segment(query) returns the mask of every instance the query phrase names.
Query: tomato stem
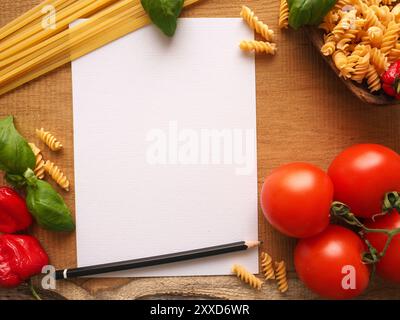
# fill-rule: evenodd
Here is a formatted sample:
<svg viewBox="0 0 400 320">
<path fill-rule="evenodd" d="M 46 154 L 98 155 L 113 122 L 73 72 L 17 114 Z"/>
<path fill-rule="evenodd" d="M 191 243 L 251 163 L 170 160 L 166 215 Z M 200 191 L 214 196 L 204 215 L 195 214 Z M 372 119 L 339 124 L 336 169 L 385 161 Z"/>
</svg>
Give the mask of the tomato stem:
<svg viewBox="0 0 400 320">
<path fill-rule="evenodd" d="M 392 192 L 390 192 L 386 193 L 383 204 L 382 210 L 384 214 L 387 214 L 393 211 L 394 210 L 398 210 L 396 211 L 400 212 L 400 195 L 398 192 L 394 191 Z"/>
<path fill-rule="evenodd" d="M 400 234 L 400 228 L 392 229 L 373 229 L 366 226 L 351 212 L 349 207 L 343 203 L 339 202 L 333 202 L 331 208 L 331 214 L 336 217 L 346 222 L 347 224 L 358 227 L 362 229 L 362 233 L 383 233 L 388 237 L 382 252 L 378 252 L 366 239 L 364 239 L 369 249 L 368 253 L 364 254 L 363 259 L 366 263 L 370 264 L 374 264 L 380 261 L 385 255 L 393 239 L 396 235 Z M 393 209 L 398 209 L 396 207 L 392 207 L 393 202 L 397 206 L 399 205 L 399 195 L 396 191 L 392 193 L 388 193 L 386 196 L 388 202 L 386 204 L 390 203 L 391 209 L 385 214 L 392 214 Z"/>
</svg>

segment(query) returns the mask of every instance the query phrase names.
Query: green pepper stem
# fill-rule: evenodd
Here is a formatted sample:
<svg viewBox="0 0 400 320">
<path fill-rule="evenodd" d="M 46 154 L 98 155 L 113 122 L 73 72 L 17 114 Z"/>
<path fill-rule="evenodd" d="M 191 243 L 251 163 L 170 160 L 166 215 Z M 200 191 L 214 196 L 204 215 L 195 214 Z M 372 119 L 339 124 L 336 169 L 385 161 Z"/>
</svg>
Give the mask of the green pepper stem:
<svg viewBox="0 0 400 320">
<path fill-rule="evenodd" d="M 33 284 L 31 278 L 28 282 L 30 290 L 32 295 L 35 300 L 42 300 L 42 299 L 37 292 Z"/>
</svg>

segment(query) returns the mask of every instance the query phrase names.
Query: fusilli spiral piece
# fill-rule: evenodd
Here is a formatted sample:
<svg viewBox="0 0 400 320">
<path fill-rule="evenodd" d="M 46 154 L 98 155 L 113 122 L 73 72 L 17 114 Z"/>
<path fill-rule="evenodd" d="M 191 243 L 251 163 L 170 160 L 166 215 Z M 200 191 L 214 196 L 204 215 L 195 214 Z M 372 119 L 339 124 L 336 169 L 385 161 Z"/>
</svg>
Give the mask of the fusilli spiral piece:
<svg viewBox="0 0 400 320">
<path fill-rule="evenodd" d="M 261 259 L 261 268 L 263 273 L 266 280 L 275 279 L 275 271 L 273 265 L 272 259 L 270 255 L 264 252 L 262 252 Z"/>
<path fill-rule="evenodd" d="M 354 0 L 338 0 L 335 5 L 334 8 L 334 9 L 339 10 L 337 9 L 341 9 L 346 6 L 352 5 L 354 4 Z"/>
<path fill-rule="evenodd" d="M 39 138 L 40 139 L 53 151 L 57 151 L 61 149 L 63 147 L 61 143 L 56 139 L 54 135 L 47 131 L 45 131 L 42 127 L 39 131 L 39 129 L 36 129 L 36 133 Z"/>
<path fill-rule="evenodd" d="M 45 170 L 60 187 L 67 191 L 69 191 L 70 182 L 58 166 L 57 166 L 52 162 L 48 160 L 45 163 Z"/>
<path fill-rule="evenodd" d="M 371 92 L 375 92 L 380 90 L 381 88 L 381 82 L 380 77 L 378 73 L 373 65 L 370 65 L 368 71 L 366 75 L 368 86 Z"/>
<path fill-rule="evenodd" d="M 368 52 L 366 55 L 362 57 L 362 55 L 359 59 L 352 75 L 351 79 L 359 83 L 362 83 L 368 72 L 370 64 L 370 55 Z"/>
<path fill-rule="evenodd" d="M 393 7 L 393 10 L 392 8 L 391 12 L 393 16 L 395 22 L 400 23 L 400 3 Z"/>
<path fill-rule="evenodd" d="M 332 31 L 332 33 L 335 37 L 337 41 L 340 41 L 346 33 L 351 32 L 349 31 L 353 30 L 352 33 L 356 30 L 354 24 L 356 20 L 356 12 L 357 11 L 353 10 L 352 11 L 344 13 L 343 17 L 341 19 L 337 25 L 336 25 Z"/>
<path fill-rule="evenodd" d="M 242 18 L 246 21 L 249 26 L 258 33 L 262 35 L 266 40 L 270 42 L 274 40 L 274 32 L 268 26 L 258 19 L 258 18 L 252 10 L 246 6 L 243 6 L 240 14 Z"/>
<path fill-rule="evenodd" d="M 372 47 L 380 47 L 382 43 L 384 36 L 383 30 L 381 28 L 374 26 L 372 27 L 370 27 L 367 32 L 368 36 L 369 44 L 371 44 Z"/>
<path fill-rule="evenodd" d="M 389 52 L 388 58 L 388 62 L 391 64 L 397 61 L 398 60 L 400 60 L 400 43 L 397 43 L 393 49 Z"/>
<path fill-rule="evenodd" d="M 266 42 L 262 41 L 241 41 L 240 46 L 241 50 L 246 51 L 253 51 L 257 53 L 263 53 L 268 54 L 275 55 L 277 51 L 277 47 L 275 43 Z"/>
<path fill-rule="evenodd" d="M 343 51 L 348 51 L 350 45 L 357 36 L 359 32 L 359 30 L 355 29 L 349 29 L 343 34 L 337 43 L 336 48 Z"/>
<path fill-rule="evenodd" d="M 232 268 L 232 271 L 239 279 L 248 284 L 255 289 L 260 290 L 262 286 L 262 281 L 248 271 L 243 267 L 239 265 L 235 264 Z"/>
<path fill-rule="evenodd" d="M 288 285 L 287 274 L 286 265 L 284 261 L 280 261 L 282 262 L 275 262 L 275 272 L 276 278 L 278 285 L 278 290 L 282 293 L 286 292 L 288 289 Z"/>
<path fill-rule="evenodd" d="M 325 43 L 324 44 L 321 49 L 321 53 L 325 56 L 328 56 L 333 55 L 333 54 L 336 50 L 336 41 L 334 36 L 332 35 L 326 35 L 324 38 Z"/>
<path fill-rule="evenodd" d="M 396 3 L 398 1 L 396 0 L 382 0 L 382 4 L 387 5 L 392 5 Z"/>
<path fill-rule="evenodd" d="M 381 23 L 386 27 L 387 27 L 390 22 L 394 19 L 394 17 L 389 7 L 385 5 L 383 6 L 379 6 L 375 4 L 370 7 L 375 13 Z"/>
<path fill-rule="evenodd" d="M 282 29 L 287 29 L 289 25 L 289 7 L 287 1 L 288 0 L 281 0 L 280 4 L 279 23 L 279 28 Z"/>
<path fill-rule="evenodd" d="M 29 143 L 29 145 L 31 148 L 33 153 L 34 153 L 36 160 L 36 162 L 34 172 L 37 178 L 39 179 L 43 179 L 45 175 L 45 162 L 42 155 L 41 150 L 33 143 Z"/>
<path fill-rule="evenodd" d="M 364 3 L 362 3 L 362 12 L 364 16 L 366 21 L 365 24 L 365 28 L 367 29 L 373 26 L 376 26 L 382 29 L 383 30 L 385 30 L 385 27 L 379 19 L 375 12 L 366 4 Z"/>
<path fill-rule="evenodd" d="M 400 32 L 400 24 L 396 23 L 395 21 L 391 21 L 388 25 L 387 29 L 384 34 L 382 41 L 381 50 L 382 53 L 385 54 L 389 53 L 390 50 L 394 48 L 399 38 Z"/>
<path fill-rule="evenodd" d="M 330 11 L 324 18 L 322 23 L 319 26 L 319 28 L 324 30 L 326 33 L 330 33 L 338 23 L 340 17 L 338 13 L 333 11 Z"/>
<path fill-rule="evenodd" d="M 333 55 L 333 59 L 336 66 L 339 70 L 340 72 L 340 76 L 346 78 L 351 78 L 351 75 L 354 70 L 353 68 L 354 64 L 349 63 L 348 59 L 346 55 L 343 51 L 336 51 Z"/>
<path fill-rule="evenodd" d="M 371 56 L 371 64 L 373 64 L 375 68 L 379 75 L 383 74 L 388 68 L 389 66 L 388 60 L 384 53 L 379 49 L 377 48 L 372 48 L 370 52 Z"/>
</svg>

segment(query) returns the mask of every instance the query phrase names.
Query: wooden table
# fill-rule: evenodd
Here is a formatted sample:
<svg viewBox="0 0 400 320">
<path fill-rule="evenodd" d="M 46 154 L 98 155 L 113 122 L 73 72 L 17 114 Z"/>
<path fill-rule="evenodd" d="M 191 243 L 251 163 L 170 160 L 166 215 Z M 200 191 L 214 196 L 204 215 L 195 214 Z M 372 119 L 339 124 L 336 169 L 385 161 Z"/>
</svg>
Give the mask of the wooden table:
<svg viewBox="0 0 400 320">
<path fill-rule="evenodd" d="M 185 11 L 184 15 L 188 17 L 238 17 L 241 5 L 246 4 L 253 8 L 259 17 L 277 32 L 278 55 L 274 57 L 259 56 L 256 60 L 257 74 L 257 106 L 259 187 L 272 168 L 291 161 L 307 161 L 326 169 L 334 155 L 351 144 L 368 142 L 380 143 L 400 151 L 399 125 L 400 107 L 379 107 L 363 104 L 350 94 L 342 83 L 324 63 L 303 33 L 291 31 L 279 32 L 277 26 L 279 1 L 247 0 L 204 0 L 200 3 Z M 134 279 L 105 279 L 77 280 L 59 283 L 57 293 L 69 299 L 124 299 L 180 296 L 239 299 L 312 299 L 317 297 L 299 282 L 295 274 L 293 264 L 293 249 L 295 241 L 282 236 L 268 225 L 259 210 L 259 234 L 264 243 L 263 250 L 267 251 L 276 259 L 286 259 L 289 268 L 290 290 L 282 295 L 277 292 L 275 283 L 269 283 L 258 293 L 243 286 L 235 277 L 201 277 Z M 44 151 L 44 156 L 57 162 L 74 183 L 71 86 L 71 68 L 67 65 L 0 98 L 0 116 L 14 115 L 19 131 L 31 141 L 36 141 L 34 129 L 42 126 L 56 133 L 66 148 L 60 155 Z M 76 263 L 75 235 L 59 235 L 34 228 L 34 232 L 39 238 L 48 252 L 52 262 L 58 267 L 74 267 Z M 21 14 L 39 2 L 39 0 L 2 0 L 0 4 L 0 21 L 1 25 Z M 377 280 L 362 298 L 375 299 L 400 299 L 399 287 Z M 74 187 L 71 191 L 64 194 L 70 207 L 74 209 Z M 25 294 L 20 291 L 3 291 L 0 295 L 18 297 Z"/>
</svg>

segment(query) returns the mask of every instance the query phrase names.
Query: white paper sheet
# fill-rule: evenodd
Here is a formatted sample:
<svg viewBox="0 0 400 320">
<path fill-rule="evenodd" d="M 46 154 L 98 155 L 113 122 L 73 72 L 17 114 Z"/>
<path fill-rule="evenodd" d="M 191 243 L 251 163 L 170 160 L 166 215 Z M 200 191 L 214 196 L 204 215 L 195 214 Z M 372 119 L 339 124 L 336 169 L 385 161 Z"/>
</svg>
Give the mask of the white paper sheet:
<svg viewBox="0 0 400 320">
<path fill-rule="evenodd" d="M 176 35 L 171 40 L 164 36 L 154 26 L 149 26 L 122 38 L 72 63 L 73 89 L 77 239 L 78 266 L 84 266 L 163 254 L 245 240 L 258 240 L 256 140 L 255 64 L 253 56 L 242 53 L 237 46 L 242 39 L 253 39 L 253 34 L 240 19 L 180 19 Z M 248 251 L 114 274 L 106 276 L 169 276 L 230 274 L 231 264 L 240 263 L 253 272 L 258 272 L 258 250 Z"/>
</svg>

